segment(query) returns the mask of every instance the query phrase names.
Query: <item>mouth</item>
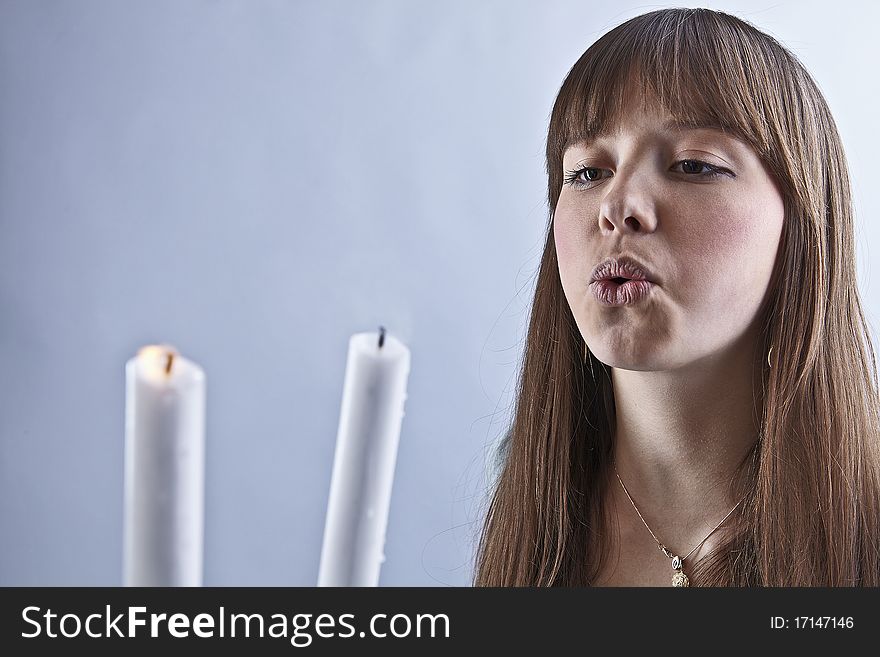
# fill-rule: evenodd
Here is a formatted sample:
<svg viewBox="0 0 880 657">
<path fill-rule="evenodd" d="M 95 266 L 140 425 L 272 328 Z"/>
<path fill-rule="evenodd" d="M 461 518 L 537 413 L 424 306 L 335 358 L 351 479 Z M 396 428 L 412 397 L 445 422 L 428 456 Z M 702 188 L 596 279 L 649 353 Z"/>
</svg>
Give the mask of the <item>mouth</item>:
<svg viewBox="0 0 880 657">
<path fill-rule="evenodd" d="M 656 278 L 650 270 L 638 260 L 629 256 L 608 257 L 599 263 L 593 271 L 589 287 L 596 300 L 603 306 L 615 307 L 633 305 L 649 297 L 653 289 L 658 283 Z"/>
</svg>

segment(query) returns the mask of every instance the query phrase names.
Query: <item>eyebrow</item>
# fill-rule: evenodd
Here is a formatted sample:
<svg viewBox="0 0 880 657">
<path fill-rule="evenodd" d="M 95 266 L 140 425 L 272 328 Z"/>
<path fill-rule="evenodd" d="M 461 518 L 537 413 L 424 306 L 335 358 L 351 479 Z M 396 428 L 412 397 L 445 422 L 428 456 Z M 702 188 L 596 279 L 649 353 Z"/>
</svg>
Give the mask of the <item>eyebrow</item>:
<svg viewBox="0 0 880 657">
<path fill-rule="evenodd" d="M 736 138 L 730 132 L 725 130 L 720 124 L 706 123 L 696 123 L 679 120 L 674 118 L 668 120 L 661 125 L 660 132 L 683 131 L 689 131 L 708 130 L 719 133 L 723 136 L 727 137 Z M 610 131 L 604 130 L 590 136 L 575 137 L 565 146 L 564 150 L 577 146 L 586 146 L 598 140 L 611 135 Z"/>
</svg>

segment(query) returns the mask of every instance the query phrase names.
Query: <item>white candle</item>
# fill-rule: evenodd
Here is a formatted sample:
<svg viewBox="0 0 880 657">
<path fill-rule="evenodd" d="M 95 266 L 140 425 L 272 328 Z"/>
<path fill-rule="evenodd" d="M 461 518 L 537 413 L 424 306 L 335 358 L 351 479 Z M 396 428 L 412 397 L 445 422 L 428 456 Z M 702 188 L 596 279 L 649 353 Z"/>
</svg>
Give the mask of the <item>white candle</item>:
<svg viewBox="0 0 880 657">
<path fill-rule="evenodd" d="M 350 340 L 319 572 L 318 586 L 377 586 L 381 564 L 384 560 L 384 546 L 393 479 L 410 367 L 410 350 L 381 327 L 379 333 L 361 333 L 353 335 Z"/>
<path fill-rule="evenodd" d="M 202 369 L 167 346 L 147 346 L 126 364 L 124 547 L 124 586 L 202 586 L 203 544 L 205 401 L 205 377 Z"/>
</svg>

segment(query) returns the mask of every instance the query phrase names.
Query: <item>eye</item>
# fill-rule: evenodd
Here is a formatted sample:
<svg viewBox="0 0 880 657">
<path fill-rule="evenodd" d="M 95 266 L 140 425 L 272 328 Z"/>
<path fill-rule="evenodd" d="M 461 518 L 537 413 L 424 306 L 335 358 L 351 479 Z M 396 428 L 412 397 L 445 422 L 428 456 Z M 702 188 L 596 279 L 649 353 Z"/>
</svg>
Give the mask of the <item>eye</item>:
<svg viewBox="0 0 880 657">
<path fill-rule="evenodd" d="M 611 170 L 594 167 L 584 167 L 565 172 L 564 183 L 576 189 L 588 189 L 593 187 L 603 179 L 612 176 Z M 692 159 L 677 161 L 671 168 L 675 170 L 680 167 L 679 172 L 686 174 L 689 178 L 710 179 L 724 175 L 736 177 L 731 171 L 703 161 Z"/>
<path fill-rule="evenodd" d="M 589 188 L 611 174 L 610 170 L 594 167 L 585 167 L 565 172 L 564 183 L 575 188 Z"/>
<path fill-rule="evenodd" d="M 672 168 L 674 169 L 681 165 L 681 172 L 693 177 L 706 178 L 713 178 L 722 175 L 734 175 L 726 169 L 698 160 L 689 159 L 676 162 Z"/>
</svg>

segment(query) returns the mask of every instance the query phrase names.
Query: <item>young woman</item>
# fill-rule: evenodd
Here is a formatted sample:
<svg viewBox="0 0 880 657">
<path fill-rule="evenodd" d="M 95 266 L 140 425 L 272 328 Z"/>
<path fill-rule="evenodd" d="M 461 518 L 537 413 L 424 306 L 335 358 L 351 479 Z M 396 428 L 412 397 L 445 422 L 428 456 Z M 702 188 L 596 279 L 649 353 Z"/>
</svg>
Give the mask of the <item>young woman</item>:
<svg viewBox="0 0 880 657">
<path fill-rule="evenodd" d="M 492 586 L 880 586 L 880 426 L 876 364 L 858 293 L 849 179 L 841 141 L 822 93 L 797 59 L 772 38 L 732 15 L 704 9 L 669 9 L 638 16 L 607 33 L 584 53 L 565 78 L 551 114 L 546 150 L 550 216 L 546 243 L 536 286 L 513 423 L 504 444 L 502 464 L 479 546 L 474 584 Z"/>
</svg>

